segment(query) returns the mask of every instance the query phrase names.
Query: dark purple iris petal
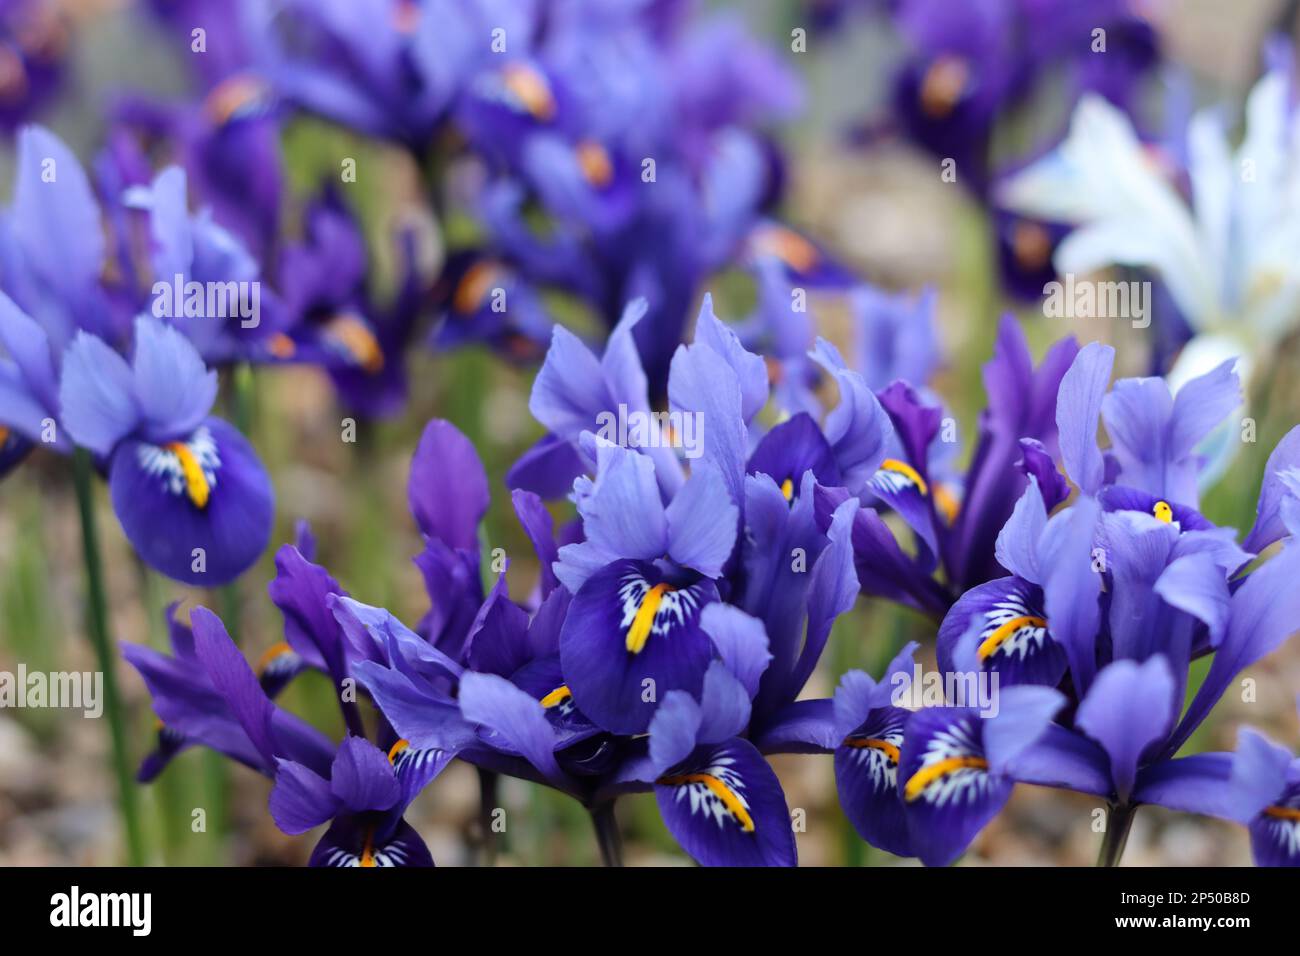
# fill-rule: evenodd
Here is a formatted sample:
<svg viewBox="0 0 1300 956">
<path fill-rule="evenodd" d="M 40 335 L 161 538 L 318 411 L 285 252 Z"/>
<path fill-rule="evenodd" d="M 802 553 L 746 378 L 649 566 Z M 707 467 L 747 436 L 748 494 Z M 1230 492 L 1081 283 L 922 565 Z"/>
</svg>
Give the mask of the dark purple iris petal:
<svg viewBox="0 0 1300 956">
<path fill-rule="evenodd" d="M 717 598 L 716 588 L 708 580 L 673 590 L 653 564 L 635 561 L 618 561 L 593 574 L 574 597 L 560 637 L 560 662 L 577 706 L 598 725 L 611 732 L 628 734 L 644 732 L 658 703 L 669 690 L 680 689 L 699 696 L 705 671 L 713 652 L 711 641 L 699 626 L 699 612 L 705 604 Z M 629 632 L 637 627 L 637 614 L 655 601 L 655 613 L 641 618 L 641 627 L 649 626 L 635 652 L 629 649 Z"/>
<path fill-rule="evenodd" d="M 909 721 L 901 754 L 899 783 L 915 854 L 928 866 L 947 866 L 959 857 L 981 829 L 1004 807 L 1014 785 L 1010 780 L 990 773 L 983 748 L 981 727 L 977 712 L 971 709 L 942 707 L 918 711 Z"/>
<path fill-rule="evenodd" d="M 196 586 L 218 586 L 231 581 L 255 562 L 269 542 L 273 515 L 273 493 L 268 476 L 250 444 L 236 429 L 219 419 L 209 418 L 202 425 L 218 462 L 213 468 L 206 505 L 198 507 L 186 488 L 185 479 L 165 450 L 133 439 L 121 443 L 111 458 L 109 481 L 113 506 L 128 538 L 145 562 L 169 577 Z"/>
<path fill-rule="evenodd" d="M 677 768 L 656 780 L 655 793 L 666 826 L 686 852 L 705 866 L 794 866 L 798 858 L 789 812 L 780 783 L 770 766 L 749 742 L 735 738 L 695 753 L 685 768 Z"/>
<path fill-rule="evenodd" d="M 834 754 L 835 776 L 841 807 L 861 837 L 874 846 L 900 856 L 913 855 L 898 785 L 898 770 L 904 727 L 911 714 L 900 708 L 889 706 L 874 711 L 863 724 L 841 742 Z"/>
<path fill-rule="evenodd" d="M 977 586 L 957 600 L 940 626 L 936 649 L 941 670 L 948 674 L 960 665 L 954 661 L 957 644 L 973 627 L 977 627 L 975 652 L 983 670 L 998 673 L 1002 686 L 1027 683 L 1055 686 L 1065 673 L 1067 662 L 1064 649 L 1052 638 L 1044 609 L 1043 596 L 1040 588 L 1018 577 L 1008 576 Z"/>
</svg>

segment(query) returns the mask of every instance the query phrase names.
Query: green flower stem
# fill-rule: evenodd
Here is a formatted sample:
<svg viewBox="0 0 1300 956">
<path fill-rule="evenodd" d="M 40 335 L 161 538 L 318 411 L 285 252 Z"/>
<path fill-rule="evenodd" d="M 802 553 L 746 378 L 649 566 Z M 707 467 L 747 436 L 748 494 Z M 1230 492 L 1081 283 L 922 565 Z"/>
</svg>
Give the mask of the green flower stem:
<svg viewBox="0 0 1300 956">
<path fill-rule="evenodd" d="M 88 632 L 103 678 L 104 714 L 110 729 L 112 757 L 118 791 L 118 801 L 125 832 L 128 863 L 133 866 L 144 865 L 145 852 L 132 765 L 127 743 L 125 722 L 115 671 L 115 655 L 109 639 L 107 608 L 102 565 L 94 520 L 93 467 L 89 451 L 78 448 L 74 457 L 74 479 L 82 533 L 86 591 Z"/>
</svg>

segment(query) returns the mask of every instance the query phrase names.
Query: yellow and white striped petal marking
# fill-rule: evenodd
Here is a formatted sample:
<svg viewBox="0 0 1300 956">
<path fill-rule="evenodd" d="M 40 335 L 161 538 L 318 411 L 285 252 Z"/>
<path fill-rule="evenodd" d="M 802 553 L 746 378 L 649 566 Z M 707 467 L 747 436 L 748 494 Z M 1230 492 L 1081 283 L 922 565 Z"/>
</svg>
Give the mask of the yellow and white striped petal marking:
<svg viewBox="0 0 1300 956">
<path fill-rule="evenodd" d="M 884 460 L 870 481 L 873 488 L 884 494 L 898 494 L 913 487 L 923 498 L 929 491 L 926 481 L 912 466 L 901 460 L 889 458 Z"/>
<path fill-rule="evenodd" d="M 576 709 L 570 689 L 567 685 L 560 685 L 540 699 L 540 704 L 547 710 L 554 710 L 558 716 L 569 717 Z"/>
<path fill-rule="evenodd" d="M 1271 805 L 1263 811 L 1263 826 L 1276 844 L 1283 848 L 1290 857 L 1300 856 L 1300 807 L 1281 805 Z"/>
<path fill-rule="evenodd" d="M 387 846 L 378 847 L 374 846 L 374 827 L 369 827 L 366 831 L 362 848 L 359 854 L 340 847 L 333 848 L 326 858 L 325 865 L 333 867 L 360 867 L 371 868 L 404 866 L 408 860 L 407 850 L 399 841 L 392 841 Z"/>
<path fill-rule="evenodd" d="M 906 780 L 903 793 L 904 800 L 910 803 L 920 799 L 933 806 L 943 806 L 950 803 L 968 802 L 978 796 L 990 786 L 988 764 L 973 737 L 973 729 L 967 722 L 959 722 L 933 736 L 927 743 L 920 767 Z"/>
<path fill-rule="evenodd" d="M 632 572 L 623 577 L 617 594 L 622 607 L 620 628 L 626 632 L 625 645 L 629 654 L 639 654 L 652 636 L 667 636 L 673 627 L 685 625 L 688 617 L 698 606 L 698 598 L 692 589 L 675 589 L 663 583 L 651 586 L 640 573 Z"/>
<path fill-rule="evenodd" d="M 897 774 L 903 735 L 901 727 L 886 732 L 877 737 L 851 735 L 843 741 L 843 746 L 850 749 L 850 761 L 863 766 L 870 779 L 874 790 L 894 790 L 897 785 Z"/>
<path fill-rule="evenodd" d="M 221 461 L 216 443 L 207 427 L 201 425 L 186 441 L 168 443 L 161 446 L 143 444 L 138 447 L 138 463 L 146 474 L 161 479 L 164 489 L 170 494 L 187 497 L 192 504 L 201 510 L 206 508 L 216 484 Z"/>
<path fill-rule="evenodd" d="M 1048 632 L 1046 619 L 1036 614 L 1027 606 L 1018 593 L 1012 591 L 1001 601 L 984 613 L 985 623 L 977 650 L 978 658 L 983 662 L 998 654 L 1004 655 L 1006 659 L 1018 658 L 1023 661 L 1030 653 L 1041 650 L 1047 639 Z"/>
<path fill-rule="evenodd" d="M 738 825 L 743 832 L 752 833 L 756 828 L 745 793 L 744 780 L 733 770 L 734 758 L 725 755 L 719 757 L 713 764 L 702 770 L 678 775 L 665 776 L 658 779 L 656 784 L 676 788 L 674 799 L 679 802 L 689 799 L 692 818 L 699 813 L 720 828 L 730 825 Z"/>
<path fill-rule="evenodd" d="M 407 739 L 401 738 L 390 749 L 388 756 L 389 761 L 399 779 L 406 775 L 418 773 L 429 762 L 441 759 L 442 752 L 434 748 L 418 749 L 411 748 Z"/>
</svg>

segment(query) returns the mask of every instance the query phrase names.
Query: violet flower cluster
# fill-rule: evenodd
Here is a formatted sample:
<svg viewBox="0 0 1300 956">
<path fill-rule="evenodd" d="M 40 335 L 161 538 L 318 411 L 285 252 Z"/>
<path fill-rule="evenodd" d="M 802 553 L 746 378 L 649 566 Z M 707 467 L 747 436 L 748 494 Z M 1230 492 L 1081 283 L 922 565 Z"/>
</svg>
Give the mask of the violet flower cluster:
<svg viewBox="0 0 1300 956">
<path fill-rule="evenodd" d="M 789 806 L 767 755 L 832 753 L 842 808 L 866 841 L 935 866 L 955 860 L 1023 782 L 1090 792 L 1111 804 L 1116 840 L 1137 806 L 1148 803 L 1249 823 L 1260 862 L 1296 862 L 1292 757 L 1246 730 L 1237 753 L 1180 754 L 1185 743 L 1240 672 L 1279 645 L 1295 629 L 1297 552 L 1289 543 L 1300 511 L 1300 431 L 1291 432 L 1270 458 L 1256 524 L 1241 544 L 1196 511 L 1197 444 L 1241 403 L 1230 362 L 1172 395 L 1161 379 L 1110 379 L 1111 349 L 1061 342 L 1036 370 L 1009 320 L 987 373 L 991 403 L 965 475 L 933 465 L 939 407 L 901 379 L 876 392 L 822 339 L 808 356 L 836 386 L 839 401 L 821 417 L 800 411 L 769 427 L 760 415 L 772 396 L 767 364 L 704 304 L 692 342 L 674 351 L 667 385 L 668 411 L 655 418 L 633 336 L 647 306 L 632 302 L 600 357 L 557 327 L 529 406 L 580 470 L 568 491 L 580 521 L 557 535 L 540 494 L 517 486 L 511 500 L 542 570 L 526 600 L 511 599 L 505 571 L 483 592 L 478 525 L 490 502 L 489 482 L 470 441 L 444 420 L 429 423 L 412 460 L 408 500 L 426 548 L 418 557 L 431 608 L 413 627 L 352 597 L 313 559 L 310 537 L 280 550 L 270 596 L 284 614 L 286 640 L 253 671 L 209 611 L 195 610 L 191 630 L 173 624 L 173 656 L 131 644 L 125 653 L 145 679 L 164 727 L 144 778 L 187 743 L 208 745 L 272 777 L 270 812 L 290 834 L 330 822 L 312 861 L 350 866 L 429 862 L 428 851 L 400 816 L 414 794 L 453 758 L 559 790 L 601 817 L 621 794 L 654 791 L 667 830 L 702 865 L 794 865 L 797 857 Z M 905 647 L 879 680 L 851 671 L 830 700 L 804 694 L 836 621 L 864 591 L 933 613 L 940 669 L 946 674 L 996 674 L 1000 693 L 991 712 L 954 698 L 916 711 L 900 705 L 916 645 Z M 325 671 L 338 690 L 348 735 L 337 747 L 272 703 L 275 693 L 305 667 Z M 604 437 L 607 412 L 648 414 L 649 441 L 623 446 Z M 696 414 L 703 425 L 701 453 L 687 458 L 669 430 Z M 1209 656 L 1209 674 L 1184 710 L 1189 665 Z M 1096 443 L 1099 418 L 1111 439 L 1105 452 Z"/>
</svg>

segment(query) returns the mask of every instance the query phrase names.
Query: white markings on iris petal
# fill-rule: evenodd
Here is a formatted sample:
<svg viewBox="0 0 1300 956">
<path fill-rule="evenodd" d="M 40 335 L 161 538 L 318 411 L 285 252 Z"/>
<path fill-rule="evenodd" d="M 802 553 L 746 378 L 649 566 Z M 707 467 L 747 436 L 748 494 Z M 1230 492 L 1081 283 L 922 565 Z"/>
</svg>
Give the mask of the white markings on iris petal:
<svg viewBox="0 0 1300 956">
<path fill-rule="evenodd" d="M 165 490 L 172 495 L 185 496 L 200 510 L 206 507 L 212 490 L 217 485 L 217 474 L 221 466 L 221 459 L 215 440 L 206 426 L 201 426 L 185 442 L 173 442 L 162 446 L 143 444 L 137 449 L 137 459 L 140 466 L 148 476 L 160 478 Z"/>
<path fill-rule="evenodd" d="M 689 800 L 691 815 L 701 814 L 721 829 L 730 824 L 738 825 L 743 832 L 752 833 L 756 827 L 744 794 L 745 782 L 733 768 L 735 761 L 731 756 L 721 756 L 713 764 L 699 771 L 659 778 L 657 784 L 676 788 L 674 799 L 678 802 Z"/>
<path fill-rule="evenodd" d="M 638 654 L 652 636 L 665 636 L 675 627 L 685 626 L 688 617 L 699 607 L 699 597 L 693 588 L 675 589 L 662 583 L 651 586 L 639 572 L 633 571 L 624 575 L 620 582 L 618 596 L 622 609 L 620 629 L 626 632 L 625 645 L 629 653 Z"/>
<path fill-rule="evenodd" d="M 1041 650 L 1047 639 L 1047 620 L 1030 609 L 1019 594 L 1013 591 L 984 614 L 986 627 L 981 631 L 977 654 L 982 662 L 1000 653 L 1008 660 L 1017 657 L 1022 661 L 1032 653 Z"/>
<path fill-rule="evenodd" d="M 987 771 L 988 764 L 976 742 L 973 721 L 969 718 L 963 717 L 935 735 L 927 742 L 921 764 L 904 785 L 904 798 L 908 803 L 920 799 L 933 806 L 941 807 L 949 803 L 972 802 L 989 789 L 991 779 Z"/>
</svg>

